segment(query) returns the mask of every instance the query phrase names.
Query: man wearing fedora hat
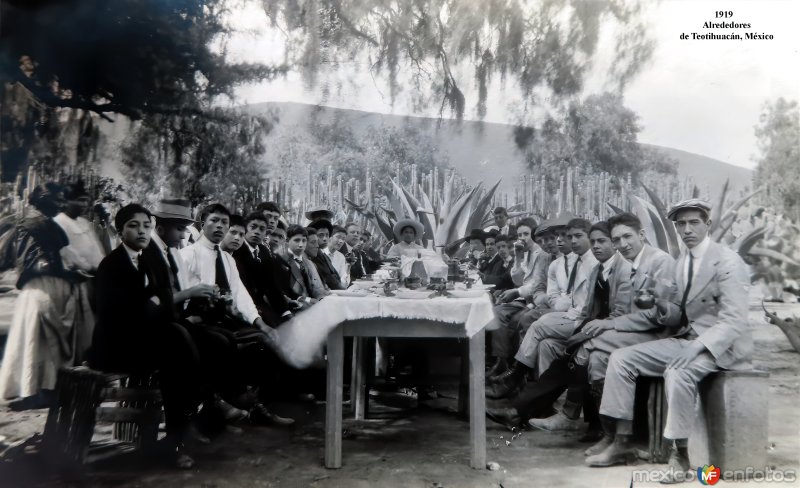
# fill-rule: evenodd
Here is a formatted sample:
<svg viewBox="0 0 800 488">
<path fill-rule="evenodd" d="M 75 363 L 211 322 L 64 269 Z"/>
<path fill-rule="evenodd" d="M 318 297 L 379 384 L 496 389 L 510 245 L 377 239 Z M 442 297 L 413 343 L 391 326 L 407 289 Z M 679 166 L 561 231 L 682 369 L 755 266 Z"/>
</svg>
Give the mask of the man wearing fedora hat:
<svg viewBox="0 0 800 488">
<path fill-rule="evenodd" d="M 322 220 L 332 221 L 334 217 L 334 213 L 325 206 L 319 206 L 311 209 L 305 212 L 305 216 L 309 223 L 313 223 L 317 221 Z"/>
<path fill-rule="evenodd" d="M 718 370 L 748 368 L 753 345 L 748 320 L 748 293 L 750 282 L 747 266 L 736 252 L 711 240 L 708 234 L 711 223 L 709 216 L 711 208 L 707 202 L 695 198 L 678 203 L 668 213 L 686 247 L 682 252 L 674 268 L 674 282 L 678 284 L 669 297 L 658 297 L 652 312 L 657 322 L 674 330 L 670 337 L 615 350 L 610 357 L 600 409 L 606 434 L 613 440 L 601 453 L 586 458 L 587 465 L 598 467 L 624 463 L 635 456 L 631 443 L 633 411 L 636 381 L 639 376 L 663 376 L 668 404 L 664 438 L 674 442 L 669 461 L 668 479 L 661 481 L 673 483 L 683 481 L 690 467 L 688 455 L 688 438 L 693 425 L 698 384 L 704 377 Z"/>
<path fill-rule="evenodd" d="M 395 238 L 398 242 L 392 245 L 387 253 L 387 257 L 399 257 L 405 255 L 411 255 L 416 256 L 417 251 L 424 249 L 422 245 L 415 243 L 422 235 L 424 230 L 422 224 L 415 220 L 411 219 L 403 219 L 394 224 L 393 231 Z"/>
</svg>

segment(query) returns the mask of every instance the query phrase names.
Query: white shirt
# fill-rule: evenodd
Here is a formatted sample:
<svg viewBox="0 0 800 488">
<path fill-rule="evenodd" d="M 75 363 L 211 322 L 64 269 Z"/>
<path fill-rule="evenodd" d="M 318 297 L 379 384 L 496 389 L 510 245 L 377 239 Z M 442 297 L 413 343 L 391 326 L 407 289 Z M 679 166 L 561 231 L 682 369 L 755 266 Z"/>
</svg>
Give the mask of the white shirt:
<svg viewBox="0 0 800 488">
<path fill-rule="evenodd" d="M 602 263 L 603 269 L 603 279 L 608 282 L 609 277 L 617 258 L 617 253 L 615 252 L 608 260 Z"/>
<path fill-rule="evenodd" d="M 687 255 L 685 260 L 683 273 L 684 283 L 688 282 L 689 263 L 690 261 L 688 254 L 693 255 L 693 276 L 696 276 L 701 264 L 703 258 L 710 244 L 710 239 L 707 235 L 698 245 L 691 249 L 687 248 Z"/>
<path fill-rule="evenodd" d="M 201 284 L 216 285 L 216 256 L 215 245 L 203 235 L 195 243 L 180 250 L 180 254 L 186 266 L 190 286 Z M 234 258 L 228 252 L 222 251 L 221 253 L 225 270 L 231 290 L 234 305 L 241 314 L 245 321 L 251 324 L 260 316 L 251 297 L 241 281 Z"/>
<path fill-rule="evenodd" d="M 80 216 L 76 219 L 72 219 L 64 213 L 59 213 L 53 219 L 64 231 L 68 238 L 69 244 L 61 249 L 60 253 L 65 265 L 70 268 L 75 268 L 89 272 L 95 271 L 104 257 L 102 247 L 91 222 Z"/>
<path fill-rule="evenodd" d="M 336 250 L 332 250 L 328 248 L 322 249 L 330 258 L 332 264 L 339 275 L 340 281 L 344 287 L 349 286 L 350 280 L 349 266 L 344 255 L 340 252 Z"/>
<path fill-rule="evenodd" d="M 644 252 L 644 246 L 642 246 L 642 248 L 632 262 L 632 271 L 635 272 L 639 268 Z"/>
<path fill-rule="evenodd" d="M 509 233 L 509 228 L 510 230 L 509 224 L 507 224 L 501 229 L 496 225 L 492 225 L 484 229 L 485 233 L 486 232 L 493 230 L 498 230 L 500 235 L 508 235 Z"/>
</svg>

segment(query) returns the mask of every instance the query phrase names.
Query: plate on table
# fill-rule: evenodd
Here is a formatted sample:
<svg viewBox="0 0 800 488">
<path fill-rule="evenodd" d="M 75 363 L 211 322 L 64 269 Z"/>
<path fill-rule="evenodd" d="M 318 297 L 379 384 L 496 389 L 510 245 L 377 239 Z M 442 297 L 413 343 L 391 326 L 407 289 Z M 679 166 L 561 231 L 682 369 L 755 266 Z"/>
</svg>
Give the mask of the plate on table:
<svg viewBox="0 0 800 488">
<path fill-rule="evenodd" d="M 472 298 L 479 297 L 485 294 L 486 290 L 480 289 L 472 289 L 466 290 L 448 290 L 448 294 L 452 297 L 457 298 Z"/>
<path fill-rule="evenodd" d="M 433 293 L 429 290 L 414 290 L 398 289 L 395 293 L 395 298 L 406 299 L 422 299 L 427 298 Z"/>
<path fill-rule="evenodd" d="M 473 284 L 472 289 L 481 290 L 491 290 L 495 288 L 497 286 L 494 284 Z"/>
<path fill-rule="evenodd" d="M 357 290 L 330 290 L 332 294 L 337 296 L 348 297 L 365 297 L 369 295 L 369 293 L 367 290 L 359 289 Z"/>
</svg>

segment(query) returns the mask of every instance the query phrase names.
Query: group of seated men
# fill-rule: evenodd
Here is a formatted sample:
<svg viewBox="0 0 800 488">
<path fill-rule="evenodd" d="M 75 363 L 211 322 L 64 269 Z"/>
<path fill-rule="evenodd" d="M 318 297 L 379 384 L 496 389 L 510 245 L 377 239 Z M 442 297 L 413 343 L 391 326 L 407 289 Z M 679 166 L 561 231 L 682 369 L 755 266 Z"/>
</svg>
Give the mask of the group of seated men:
<svg viewBox="0 0 800 488">
<path fill-rule="evenodd" d="M 487 409 L 487 415 L 497 422 L 516 427 L 526 424 L 542 430 L 581 430 L 584 421 L 588 426 L 581 441 L 595 443 L 585 451 L 587 465 L 601 467 L 624 463 L 636 457 L 631 444 L 636 380 L 640 377 L 664 377 L 668 408 L 664 437 L 672 444 L 669 482 L 678 482 L 689 468 L 687 442 L 693 423 L 698 382 L 713 371 L 748 367 L 752 344 L 747 318 L 749 277 L 745 263 L 734 251 L 709 239 L 710 207 L 706 201 L 691 199 L 673 206 L 669 213 L 684 246 L 678 259 L 646 243 L 645 232 L 638 217 L 627 212 L 593 224 L 586 219 L 561 217 L 538 224 L 529 217 L 518 222 L 512 247 L 513 261 L 509 273 L 514 286 L 496 294 L 495 323 L 488 327 L 493 363 L 486 376 L 486 397 L 501 400 L 500 405 Z M 566 399 L 556 412 L 552 406 L 566 389 Z"/>
<path fill-rule="evenodd" d="M 373 271 L 379 264 L 363 249 L 369 238 L 358 225 L 333 226 L 324 211 L 306 215 L 313 221 L 308 227 L 283 224 L 279 206 L 267 201 L 244 217 L 233 215 L 221 204 L 208 205 L 199 213 L 199 231 L 194 242 L 184 246 L 185 234 L 195 223 L 188 200 L 162 200 L 153 212 L 138 204 L 129 204 L 118 211 L 113 221 L 121 242 L 100 264 L 96 274 L 97 318 L 90 355 L 90 366 L 105 371 L 146 374 L 157 370 L 163 397 L 167 434 L 164 444 L 177 467 L 188 468 L 195 464 L 185 448 L 184 440 L 210 441 L 198 428 L 198 412 L 228 421 L 246 418 L 261 424 L 290 425 L 295 421 L 275 415 L 267 408 L 277 393 L 305 383 L 297 378 L 304 373 L 288 368 L 278 357 L 276 328 L 295 314 L 301 313 L 335 289 L 346 288 L 351 280 Z"/>
</svg>

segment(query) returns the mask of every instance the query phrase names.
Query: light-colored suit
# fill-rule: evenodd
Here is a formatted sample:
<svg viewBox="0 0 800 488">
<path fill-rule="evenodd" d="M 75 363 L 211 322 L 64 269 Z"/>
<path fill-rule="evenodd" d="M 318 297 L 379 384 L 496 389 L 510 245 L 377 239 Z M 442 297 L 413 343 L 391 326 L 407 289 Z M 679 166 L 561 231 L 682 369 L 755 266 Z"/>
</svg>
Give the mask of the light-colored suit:
<svg viewBox="0 0 800 488">
<path fill-rule="evenodd" d="M 291 272 L 289 284 L 293 292 L 299 295 L 317 299 L 324 297 L 327 293 L 324 285 L 315 266 L 304 253 L 301 257 L 305 268 L 309 278 L 310 285 L 310 289 L 307 289 L 304 283 L 303 277 L 299 267 L 293 256 L 286 257 Z"/>
<path fill-rule="evenodd" d="M 583 350 L 576 354 L 579 363 L 583 360 L 587 361 L 590 382 L 602 381 L 605 377 L 610 355 L 614 350 L 665 337 L 672 331 L 658 323 L 655 314 L 655 309 L 639 309 L 635 303 L 636 290 L 643 290 L 654 287 L 657 280 L 673 280 L 675 261 L 670 255 L 646 244 L 642 249 L 637 269 L 632 274 L 630 301 L 630 313 L 608 319 L 613 326 L 613 330 L 607 330 L 583 344 Z"/>
<path fill-rule="evenodd" d="M 581 324 L 597 315 L 597 306 L 594 289 L 600 270 L 599 262 L 581 285 L 587 290 L 586 301 L 575 319 L 570 318 L 564 313 L 555 312 L 545 315 L 530 326 L 514 359 L 532 368 L 537 368 L 539 374 L 543 373 L 555 359 L 563 355 L 567 340 Z M 628 313 L 630 309 L 631 282 L 630 278 L 631 270 L 630 263 L 617 253 L 612 263 L 606 263 L 610 268 L 608 276 L 609 290 L 609 317 L 618 317 Z"/>
<path fill-rule="evenodd" d="M 516 259 L 510 273 L 512 280 L 517 287 L 521 297 L 525 298 L 530 297 L 532 302 L 537 306 L 543 305 L 547 307 L 547 298 L 546 294 L 547 280 L 547 271 L 552 257 L 534 242 L 533 247 L 521 261 Z"/>
<path fill-rule="evenodd" d="M 688 324 L 668 338 L 644 343 L 616 350 L 610 358 L 600 412 L 610 417 L 629 420 L 633 418 L 636 377 L 641 376 L 663 376 L 668 400 L 668 413 L 664 436 L 669 439 L 687 439 L 692 427 L 698 382 L 710 373 L 723 369 L 735 369 L 748 367 L 752 348 L 752 339 L 748 322 L 748 303 L 749 277 L 746 265 L 734 251 L 714 242 L 710 243 L 694 275 L 685 308 Z M 659 322 L 675 330 L 681 319 L 680 305 L 686 286 L 683 269 L 688 258 L 685 250 L 676 264 L 674 273 L 677 291 L 664 316 L 658 316 Z M 702 343 L 706 349 L 682 369 L 666 369 L 667 365 L 695 340 Z"/>
<path fill-rule="evenodd" d="M 567 291 L 569 283 L 569 272 L 572 268 L 577 257 L 573 252 L 567 255 L 561 255 L 550 263 L 548 268 L 547 279 L 547 296 L 550 310 L 562 312 L 569 310 L 572 306 L 572 293 Z"/>
</svg>

